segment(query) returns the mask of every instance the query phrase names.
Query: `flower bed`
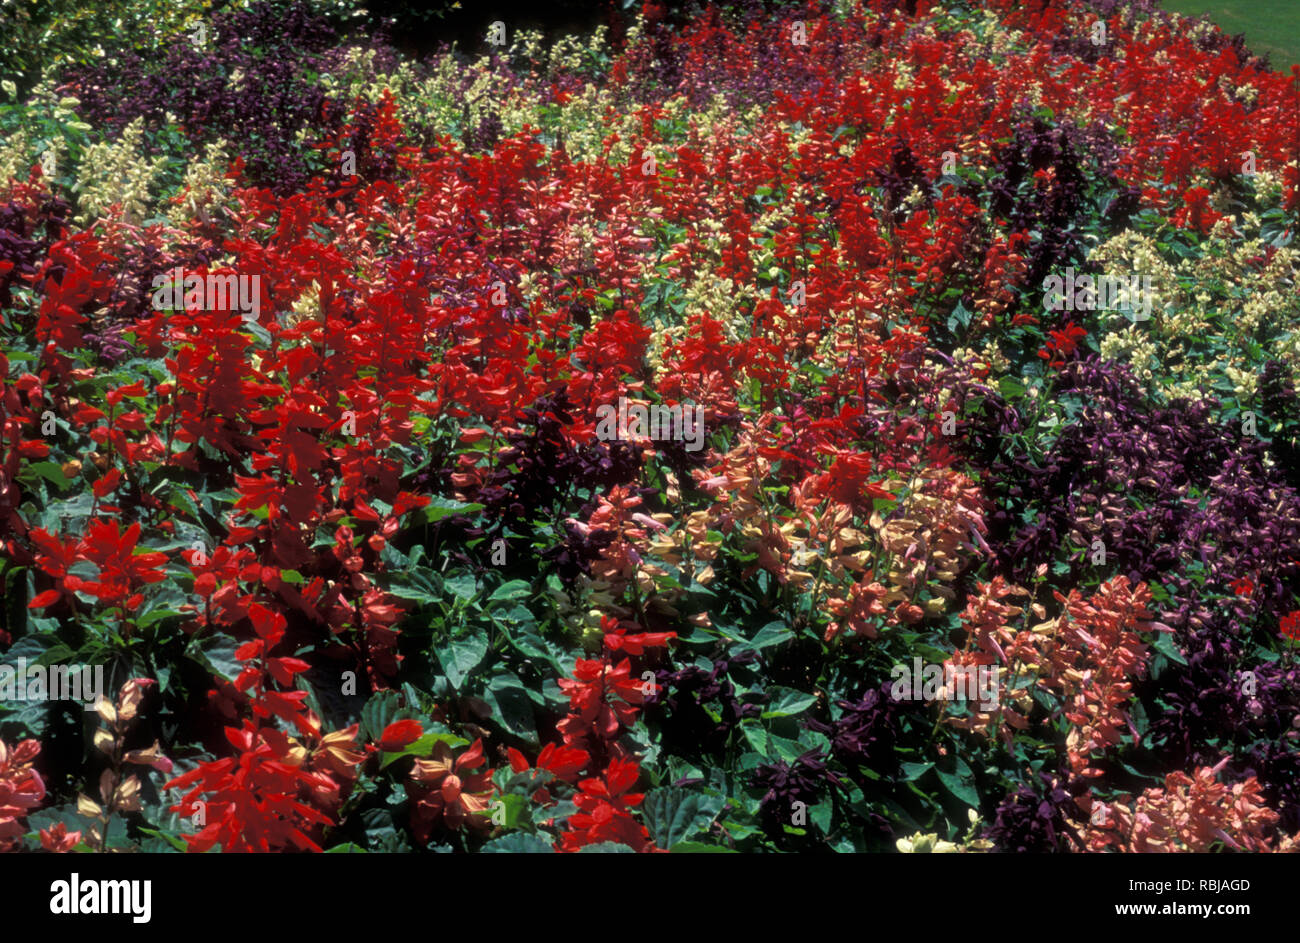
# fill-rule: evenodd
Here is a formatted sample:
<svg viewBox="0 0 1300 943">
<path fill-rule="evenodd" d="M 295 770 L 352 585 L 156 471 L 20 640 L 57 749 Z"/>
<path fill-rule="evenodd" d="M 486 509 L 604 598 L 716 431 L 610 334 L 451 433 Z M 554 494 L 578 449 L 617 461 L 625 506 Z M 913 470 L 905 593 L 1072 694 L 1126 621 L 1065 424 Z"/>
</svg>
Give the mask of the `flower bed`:
<svg viewBox="0 0 1300 943">
<path fill-rule="evenodd" d="M 654 3 L 622 24 L 551 42 L 506 26 L 504 43 L 417 60 L 340 30 L 309 6 L 256 4 L 198 21 L 213 32 L 58 68 L 0 114 L 0 540 L 4 599 L 0 667 L 0 848 L 270 851 L 1291 851 L 1300 837 L 1300 401 L 1300 264 L 1293 241 L 1300 200 L 1300 68 L 1278 73 L 1215 30 L 1138 2 L 871 2 L 713 8 L 671 23 Z M 55 695 L 57 667 L 103 666 L 101 700 Z"/>
</svg>

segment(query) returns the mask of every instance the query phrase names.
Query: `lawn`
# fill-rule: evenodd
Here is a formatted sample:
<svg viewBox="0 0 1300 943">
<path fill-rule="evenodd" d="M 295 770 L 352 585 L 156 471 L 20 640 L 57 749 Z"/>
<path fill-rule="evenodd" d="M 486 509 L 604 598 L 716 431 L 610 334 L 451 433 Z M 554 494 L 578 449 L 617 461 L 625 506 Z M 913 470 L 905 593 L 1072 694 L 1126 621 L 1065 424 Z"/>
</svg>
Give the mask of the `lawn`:
<svg viewBox="0 0 1300 943">
<path fill-rule="evenodd" d="M 1258 54 L 1267 54 L 1274 68 L 1284 71 L 1292 64 L 1300 63 L 1300 3 L 1294 0 L 1176 0 L 1168 0 L 1163 5 L 1165 9 L 1186 15 L 1197 16 L 1208 14 L 1214 23 L 1230 34 L 1244 33 L 1250 49 Z"/>
</svg>

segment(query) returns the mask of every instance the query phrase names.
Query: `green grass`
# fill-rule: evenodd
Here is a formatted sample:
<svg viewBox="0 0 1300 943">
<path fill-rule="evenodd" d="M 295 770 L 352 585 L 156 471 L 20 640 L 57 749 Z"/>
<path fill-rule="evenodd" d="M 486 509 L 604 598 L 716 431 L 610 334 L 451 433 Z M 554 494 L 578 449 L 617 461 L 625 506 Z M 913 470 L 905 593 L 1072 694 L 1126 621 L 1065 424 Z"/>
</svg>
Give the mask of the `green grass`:
<svg viewBox="0 0 1300 943">
<path fill-rule="evenodd" d="M 1173 12 L 1194 16 L 1208 14 L 1213 22 L 1230 35 L 1245 33 L 1248 48 L 1258 55 L 1267 54 L 1274 69 L 1286 72 L 1292 64 L 1300 63 L 1300 0 L 1164 0 L 1162 7 Z"/>
</svg>

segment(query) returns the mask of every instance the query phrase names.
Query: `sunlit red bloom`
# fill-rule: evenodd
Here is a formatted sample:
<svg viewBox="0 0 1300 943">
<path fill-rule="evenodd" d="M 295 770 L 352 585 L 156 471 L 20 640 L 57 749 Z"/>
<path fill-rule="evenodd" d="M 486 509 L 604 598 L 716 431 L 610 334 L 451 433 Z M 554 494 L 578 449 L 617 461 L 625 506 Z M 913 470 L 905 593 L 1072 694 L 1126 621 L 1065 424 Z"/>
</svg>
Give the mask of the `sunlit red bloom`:
<svg viewBox="0 0 1300 943">
<path fill-rule="evenodd" d="M 605 648 L 612 652 L 622 651 L 629 655 L 636 656 L 642 655 L 648 649 L 665 647 L 669 640 L 677 637 L 676 632 L 635 632 L 629 633 L 627 628 L 620 626 L 618 620 L 608 616 L 602 616 L 601 626 L 604 636 L 603 644 Z"/>
<path fill-rule="evenodd" d="M 477 740 L 458 757 L 453 757 L 452 750 L 443 740 L 436 744 L 429 759 L 416 760 L 405 789 L 412 800 L 412 828 L 417 838 L 424 843 L 428 842 L 435 826 L 440 824 L 449 829 L 467 828 L 485 830 L 491 827 L 490 817 L 481 813 L 487 812 L 495 788 L 492 783 L 492 768 L 474 772 L 485 764 L 481 741 Z"/>
<path fill-rule="evenodd" d="M 65 823 L 59 822 L 49 828 L 40 830 L 39 834 L 42 847 L 48 852 L 63 853 L 69 852 L 81 841 L 82 831 L 76 831 L 69 832 Z"/>
<path fill-rule="evenodd" d="M 526 757 L 519 751 L 512 747 L 506 751 L 512 771 L 517 774 L 535 769 L 534 780 L 537 772 L 549 773 L 554 779 L 571 784 L 575 783 L 590 762 L 590 756 L 586 751 L 561 744 L 549 743 L 540 751 L 535 768 L 531 767 Z M 554 801 L 550 788 L 542 784 L 532 793 L 533 799 L 543 806 L 553 805 Z"/>
<path fill-rule="evenodd" d="M 630 726 L 638 713 L 638 707 L 644 699 L 643 681 L 631 676 L 631 663 L 626 659 L 611 668 L 606 661 L 579 659 L 575 666 L 573 679 L 560 679 L 559 686 L 570 698 L 571 713 L 556 726 L 568 745 L 584 747 L 588 738 L 609 739 L 616 735 L 621 726 Z"/>
<path fill-rule="evenodd" d="M 1051 367 L 1058 369 L 1064 366 L 1065 362 L 1077 349 L 1080 341 L 1087 336 L 1086 330 L 1071 321 L 1065 328 L 1051 331 L 1047 345 L 1039 351 L 1039 357 L 1048 360 Z"/>
<path fill-rule="evenodd" d="M 531 767 L 524 755 L 513 747 L 506 750 L 512 770 L 517 773 L 533 768 L 550 772 L 558 779 L 570 783 L 574 782 L 589 762 L 589 754 L 585 751 L 560 744 L 548 743 L 539 753 L 535 767 Z"/>
<path fill-rule="evenodd" d="M 10 748 L 0 739 L 0 851 L 9 851 L 19 842 L 25 831 L 22 820 L 43 801 L 46 793 L 44 781 L 32 766 L 42 747 L 36 740 L 27 739 Z"/>
<path fill-rule="evenodd" d="M 315 767 L 330 773 L 336 778 L 344 780 L 353 779 L 357 775 L 356 768 L 365 758 L 365 752 L 357 749 L 356 738 L 359 732 L 359 725 L 355 723 L 346 728 L 323 735 L 313 762 Z"/>
<path fill-rule="evenodd" d="M 1167 774 L 1162 788 L 1151 788 L 1136 797 L 1104 803 L 1106 814 L 1090 821 L 1084 830 L 1085 849 L 1093 851 L 1111 849 L 1133 853 L 1207 852 L 1217 845 L 1233 851 L 1268 852 L 1285 845 L 1294 850 L 1295 841 L 1282 836 L 1280 842 L 1271 836 L 1279 815 L 1267 807 L 1259 781 L 1253 776 L 1231 785 L 1217 781 L 1220 767 L 1199 767 L 1190 775 L 1177 771 Z"/>
<path fill-rule="evenodd" d="M 642 802 L 643 794 L 627 792 L 639 778 L 639 767 L 635 762 L 613 759 L 602 776 L 583 780 L 579 784 L 579 792 L 574 798 L 574 802 L 581 811 L 567 819 L 569 830 L 562 835 L 561 846 L 562 851 L 575 851 L 586 845 L 607 842 L 626 844 L 638 851 L 652 850 L 653 844 L 647 830 L 632 817 L 629 810 Z"/>
<path fill-rule="evenodd" d="M 390 724 L 386 727 L 377 743 L 378 750 L 389 752 L 398 752 L 417 740 L 423 735 L 423 728 L 418 721 L 411 719 L 401 719 Z"/>
</svg>

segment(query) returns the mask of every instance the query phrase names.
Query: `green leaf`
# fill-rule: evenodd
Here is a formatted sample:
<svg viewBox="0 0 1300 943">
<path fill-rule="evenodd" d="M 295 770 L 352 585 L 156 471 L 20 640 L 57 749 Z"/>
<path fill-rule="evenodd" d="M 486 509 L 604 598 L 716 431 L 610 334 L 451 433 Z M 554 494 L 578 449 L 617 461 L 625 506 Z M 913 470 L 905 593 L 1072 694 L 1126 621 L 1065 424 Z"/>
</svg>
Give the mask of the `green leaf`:
<svg viewBox="0 0 1300 943">
<path fill-rule="evenodd" d="M 459 690 L 471 673 L 482 661 L 488 650 L 488 642 L 486 638 L 478 635 L 472 635 L 437 648 L 436 653 L 443 672 L 454 689 Z"/>
<path fill-rule="evenodd" d="M 925 762 L 921 763 L 909 762 L 903 762 L 901 765 L 904 775 L 904 781 L 913 781 L 921 777 L 926 772 L 934 766 L 933 762 Z"/>
<path fill-rule="evenodd" d="M 162 608 L 149 611 L 136 619 L 136 624 L 138 628 L 145 628 L 155 623 L 169 618 L 182 617 L 187 614 L 176 610 Z"/>
<path fill-rule="evenodd" d="M 30 463 L 24 467 L 24 472 L 32 472 L 54 484 L 61 490 L 65 490 L 73 483 L 63 474 L 61 465 L 51 461 Z"/>
<path fill-rule="evenodd" d="M 737 643 L 736 647 L 740 649 L 751 649 L 757 651 L 786 641 L 794 636 L 793 631 L 780 622 L 772 622 L 760 629 L 752 639 Z"/>
<path fill-rule="evenodd" d="M 445 518 L 457 515 L 467 515 L 483 509 L 483 504 L 469 504 L 436 495 L 429 505 L 419 511 L 413 512 L 410 516 L 412 523 L 435 523 Z"/>
<path fill-rule="evenodd" d="M 487 813 L 489 819 L 496 825 L 509 829 L 516 829 L 527 822 L 531 822 L 530 809 L 530 800 L 523 795 L 514 793 L 497 796 L 491 804 Z"/>
<path fill-rule="evenodd" d="M 516 606 L 506 612 L 493 615 L 494 621 L 500 627 L 508 642 L 527 657 L 540 659 L 550 665 L 560 676 L 565 673 L 556 656 L 544 642 L 538 633 L 536 623 L 528 610 L 521 606 Z"/>
<path fill-rule="evenodd" d="M 830 831 L 831 824 L 833 813 L 833 804 L 830 799 L 816 804 L 810 810 L 810 819 L 824 834 Z"/>
<path fill-rule="evenodd" d="M 612 842 L 604 842 L 581 847 L 578 853 L 635 853 L 635 849 L 623 844 Z"/>
<path fill-rule="evenodd" d="M 949 332 L 955 335 L 959 326 L 964 329 L 969 326 L 973 312 L 965 308 L 963 304 L 959 301 L 954 310 L 947 320 L 947 327 Z"/>
<path fill-rule="evenodd" d="M 711 796 L 674 787 L 664 787 L 647 793 L 641 806 L 645 824 L 657 846 L 663 848 L 670 848 L 693 834 L 706 828 L 721 810 L 725 800 L 718 796 Z"/>
<path fill-rule="evenodd" d="M 440 580 L 437 573 L 423 567 L 411 566 L 395 574 L 389 590 L 392 594 L 401 598 L 413 601 L 421 605 L 435 605 L 444 602 L 444 597 L 439 586 Z M 332 543 L 332 539 L 324 542 L 326 544 Z"/>
<path fill-rule="evenodd" d="M 391 811 L 385 809 L 368 809 L 359 814 L 365 831 L 367 843 L 373 851 L 389 853 L 409 850 L 405 836 L 396 829 Z"/>
<path fill-rule="evenodd" d="M 533 706 L 527 690 L 518 677 L 513 672 L 506 672 L 493 677 L 484 694 L 484 699 L 495 706 L 495 715 L 511 733 L 521 737 L 534 746 L 539 742 L 534 719 Z"/>
<path fill-rule="evenodd" d="M 76 653 L 65 642 L 55 641 L 48 648 L 44 649 L 36 659 L 29 659 L 29 666 L 42 666 L 47 667 L 58 664 L 76 661 Z"/>
<path fill-rule="evenodd" d="M 187 852 L 188 846 L 180 836 L 170 832 L 159 829 L 153 829 L 141 826 L 140 832 L 160 840 L 180 852 Z"/>
<path fill-rule="evenodd" d="M 774 754 L 787 762 L 793 762 L 809 751 L 807 747 L 799 741 L 768 733 L 767 753 L 769 757 Z"/>
<path fill-rule="evenodd" d="M 1160 632 L 1152 644 L 1154 649 L 1172 661 L 1180 665 L 1187 665 L 1188 663 L 1176 643 L 1171 633 Z"/>
<path fill-rule="evenodd" d="M 429 755 L 438 742 L 446 742 L 450 746 L 454 748 L 468 745 L 470 741 L 457 735 L 447 732 L 431 732 L 423 735 L 398 752 L 385 752 L 381 754 L 380 769 L 386 768 L 403 757 L 410 756 L 423 757 Z"/>
<path fill-rule="evenodd" d="M 228 681 L 233 681 L 242 669 L 241 663 L 235 659 L 234 654 L 239 646 L 238 642 L 230 636 L 222 635 L 212 635 L 200 641 L 197 652 L 193 653 L 198 661 L 218 676 Z"/>
<path fill-rule="evenodd" d="M 1008 376 L 1004 376 L 998 379 L 998 388 L 1004 399 L 1008 400 L 1023 397 L 1027 392 L 1027 387 L 1019 380 L 1013 377 Z"/>
<path fill-rule="evenodd" d="M 978 809 L 980 805 L 980 797 L 970 781 L 971 771 L 965 762 L 958 757 L 957 762 L 957 772 L 948 772 L 936 767 L 935 771 L 942 783 L 949 792 L 968 806 Z"/>
<path fill-rule="evenodd" d="M 445 588 L 460 599 L 471 601 L 478 598 L 479 592 L 476 578 L 471 574 L 459 574 L 448 578 L 444 582 Z"/>
<path fill-rule="evenodd" d="M 169 505 L 188 514 L 194 522 L 201 523 L 203 518 L 197 505 L 184 488 L 180 487 L 173 487 L 169 493 Z"/>
<path fill-rule="evenodd" d="M 801 713 L 816 703 L 818 699 L 816 695 L 804 693 L 794 689 L 778 686 L 773 689 L 773 699 L 768 708 L 762 712 L 761 717 L 765 719 L 793 716 Z"/>
<path fill-rule="evenodd" d="M 697 842 L 689 841 L 684 841 L 674 845 L 669 849 L 670 853 L 720 853 L 739 854 L 735 849 L 714 845 L 709 845 Z"/>
<path fill-rule="evenodd" d="M 483 853 L 512 853 L 521 854 L 554 853 L 554 849 L 549 842 L 537 835 L 521 832 L 515 832 L 494 839 L 484 844 L 480 850 Z M 631 851 L 626 845 L 618 847 Z"/>
<path fill-rule="evenodd" d="M 759 754 L 765 754 L 767 750 L 767 731 L 756 721 L 752 719 L 747 719 L 741 722 L 741 731 L 752 749 Z"/>
<path fill-rule="evenodd" d="M 495 590 L 489 597 L 488 602 L 507 601 L 517 599 L 528 596 L 531 591 L 530 585 L 525 581 L 516 579 L 506 582 Z"/>
</svg>

